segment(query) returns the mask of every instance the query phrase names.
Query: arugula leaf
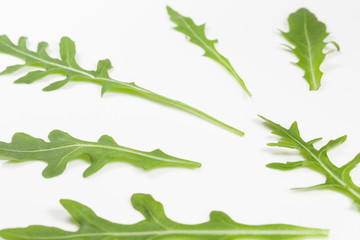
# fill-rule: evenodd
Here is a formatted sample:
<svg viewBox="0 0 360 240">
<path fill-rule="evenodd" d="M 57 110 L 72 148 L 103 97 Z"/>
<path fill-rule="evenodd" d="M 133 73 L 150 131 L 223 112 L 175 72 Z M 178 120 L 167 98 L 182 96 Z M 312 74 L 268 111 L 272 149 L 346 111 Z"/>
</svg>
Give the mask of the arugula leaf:
<svg viewBox="0 0 360 240">
<path fill-rule="evenodd" d="M 226 58 L 217 51 L 215 47 L 216 40 L 210 40 L 206 37 L 205 32 L 205 24 L 200 25 L 196 25 L 191 18 L 183 16 L 178 13 L 168 6 L 167 7 L 167 11 L 170 17 L 170 20 L 174 22 L 177 26 L 174 29 L 186 35 L 189 39 L 189 41 L 199 46 L 205 51 L 204 56 L 208 57 L 214 60 L 219 63 L 226 68 L 229 73 L 237 80 L 245 92 L 250 96 L 252 95 L 246 87 L 244 82 L 237 73 L 232 66 L 227 58 Z"/>
<path fill-rule="evenodd" d="M 326 30 L 326 25 L 318 20 L 315 15 L 305 8 L 302 8 L 290 15 L 288 19 L 289 27 L 289 32 L 285 32 L 281 31 L 282 36 L 291 44 L 295 46 L 293 47 L 283 44 L 289 48 L 289 51 L 296 55 L 299 60 L 296 65 L 303 69 L 305 73 L 304 78 L 310 85 L 310 90 L 317 90 L 321 85 L 321 79 L 323 74 L 320 70 L 320 66 L 324 60 L 326 55 L 334 50 L 324 53 L 325 47 L 329 44 L 333 44 L 338 51 L 340 51 L 339 45 L 335 42 L 324 42 L 324 40 L 329 34 Z"/>
<path fill-rule="evenodd" d="M 154 200 L 151 195 L 143 194 L 134 194 L 131 199 L 133 207 L 143 215 L 145 219 L 137 223 L 130 225 L 126 225 L 113 223 L 99 217 L 89 208 L 77 202 L 70 200 L 60 200 L 61 203 L 79 225 L 79 230 L 75 232 L 71 232 L 52 227 L 38 226 L 31 226 L 26 228 L 8 229 L 0 231 L 0 236 L 8 240 L 52 240 L 58 239 L 81 240 L 148 240 L 192 239 L 193 240 L 216 240 L 225 239 L 229 240 L 242 239 L 261 239 L 265 240 L 276 239 L 293 239 L 315 237 L 326 237 L 329 230 L 308 228 L 279 224 L 255 226 L 245 225 L 234 222 L 229 216 L 222 212 L 215 211 L 210 214 L 210 221 L 205 223 L 194 225 L 187 225 L 178 223 L 171 220 L 166 216 L 162 204 Z"/>
<path fill-rule="evenodd" d="M 0 35 L 0 52 L 14 56 L 19 58 L 25 60 L 25 64 L 11 66 L 7 67 L 1 74 L 8 74 L 26 66 L 32 66 L 44 68 L 44 70 L 29 71 L 29 73 L 15 81 L 17 83 L 24 83 L 29 84 L 41 79 L 48 75 L 56 73 L 66 75 L 65 79 L 53 83 L 43 89 L 45 91 L 51 91 L 59 89 L 70 81 L 85 81 L 98 83 L 102 85 L 101 95 L 110 90 L 114 90 L 132 93 L 150 100 L 168 105 L 182 110 L 201 118 L 241 136 L 244 136 L 243 132 L 228 125 L 201 111 L 189 105 L 160 95 L 138 86 L 134 83 L 128 83 L 115 80 L 109 77 L 108 70 L 112 68 L 110 60 L 99 60 L 96 71 L 89 71 L 82 68 L 78 65 L 75 59 L 75 55 L 76 51 L 74 42 L 69 37 L 62 37 L 60 44 L 60 51 L 61 59 L 51 58 L 46 51 L 48 44 L 44 42 L 40 42 L 36 52 L 29 50 L 26 45 L 26 38 L 22 36 L 19 40 L 18 45 L 13 44 L 6 35 Z"/>
<path fill-rule="evenodd" d="M 314 148 L 313 144 L 321 140 L 321 137 L 307 142 L 301 138 L 297 124 L 295 121 L 288 130 L 283 127 L 261 116 L 260 116 L 267 124 L 269 128 L 273 131 L 272 133 L 281 137 L 278 143 L 270 143 L 269 146 L 281 147 L 285 148 L 298 149 L 304 158 L 303 161 L 280 163 L 271 163 L 266 166 L 270 168 L 282 170 L 289 170 L 302 167 L 307 167 L 315 170 L 327 177 L 325 183 L 306 188 L 296 188 L 301 190 L 324 189 L 330 189 L 338 191 L 348 196 L 359 206 L 360 204 L 360 188 L 354 184 L 350 176 L 350 172 L 355 168 L 360 161 L 360 154 L 358 155 L 351 161 L 339 168 L 334 165 L 330 160 L 328 156 L 328 151 L 343 143 L 346 139 L 346 135 L 330 141 L 319 150 Z"/>
<path fill-rule="evenodd" d="M 57 130 L 53 130 L 49 135 L 49 142 L 31 136 L 24 133 L 15 133 L 11 143 L 0 142 L 0 156 L 18 161 L 27 161 L 40 160 L 45 162 L 49 165 L 43 170 L 43 176 L 47 178 L 58 176 L 63 173 L 69 161 L 84 156 L 88 156 L 91 163 L 82 176 L 87 177 L 95 173 L 108 163 L 121 160 L 134 164 L 146 170 L 167 166 L 172 167 L 200 167 L 202 164 L 174 157 L 166 154 L 159 149 L 149 152 L 145 152 L 121 146 L 116 143 L 113 138 L 107 135 L 103 135 L 97 142 L 90 142 L 81 140 L 74 138 L 67 133 Z"/>
</svg>

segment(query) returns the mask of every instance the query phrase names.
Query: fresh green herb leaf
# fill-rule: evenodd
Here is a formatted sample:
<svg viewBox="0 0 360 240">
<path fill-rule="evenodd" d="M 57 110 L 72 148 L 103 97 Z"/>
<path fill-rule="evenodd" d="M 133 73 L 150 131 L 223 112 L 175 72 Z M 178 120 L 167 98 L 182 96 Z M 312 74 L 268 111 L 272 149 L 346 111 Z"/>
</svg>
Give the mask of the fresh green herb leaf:
<svg viewBox="0 0 360 240">
<path fill-rule="evenodd" d="M 156 102 L 162 103 L 187 112 L 201 118 L 241 136 L 244 136 L 243 132 L 230 126 L 191 106 L 186 104 L 160 95 L 138 86 L 134 83 L 128 83 L 115 80 L 109 77 L 108 70 L 112 68 L 110 61 L 106 59 L 98 62 L 97 71 L 89 71 L 82 68 L 78 65 L 75 59 L 75 55 L 76 51 L 74 42 L 69 37 L 62 37 L 60 44 L 60 51 L 61 59 L 51 58 L 46 51 L 48 44 L 44 42 L 38 43 L 38 48 L 36 52 L 29 50 L 26 45 L 26 37 L 20 37 L 18 45 L 13 44 L 6 35 L 0 35 L 0 52 L 14 56 L 19 58 L 25 60 L 25 64 L 11 66 L 5 69 L 1 74 L 11 73 L 25 66 L 32 66 L 44 68 L 44 71 L 31 71 L 26 75 L 15 81 L 17 83 L 24 83 L 29 84 L 41 79 L 48 75 L 56 73 L 66 75 L 65 79 L 51 84 L 43 89 L 45 91 L 51 91 L 59 89 L 70 81 L 74 81 L 78 80 L 98 83 L 102 85 L 102 94 L 110 90 L 114 90 L 133 93 L 134 94 Z"/>
<path fill-rule="evenodd" d="M 229 73 L 234 76 L 234 77 L 249 96 L 252 95 L 246 87 L 244 82 L 237 73 L 232 66 L 227 58 L 226 58 L 217 51 L 215 47 L 216 40 L 210 40 L 206 37 L 205 32 L 205 24 L 200 25 L 196 25 L 191 18 L 182 16 L 177 12 L 168 6 L 167 10 L 171 20 L 178 25 L 174 29 L 184 34 L 189 37 L 189 41 L 199 46 L 205 51 L 204 56 L 208 57 L 214 60 L 219 63 L 226 68 Z"/>
<path fill-rule="evenodd" d="M 289 32 L 280 32 L 288 42 L 294 46 L 294 48 L 285 44 L 289 49 L 289 51 L 296 55 L 299 60 L 296 65 L 303 69 L 305 73 L 304 78 L 310 85 L 310 90 L 317 90 L 321 85 L 321 79 L 323 74 L 320 70 L 320 66 L 324 60 L 326 55 L 335 50 L 324 53 L 324 49 L 329 44 L 333 44 L 339 52 L 340 48 L 336 42 L 324 42 L 324 40 L 329 34 L 326 30 L 326 25 L 318 20 L 315 15 L 308 10 L 303 8 L 291 14 L 288 19 L 289 27 Z"/>
<path fill-rule="evenodd" d="M 8 229 L 0 231 L 0 236 L 7 240 L 53 240 L 57 239 L 82 240 L 148 240 L 192 239 L 190 240 L 218 240 L 225 239 L 229 240 L 242 239 L 255 239 L 270 240 L 274 239 L 279 240 L 318 237 L 326 237 L 329 230 L 299 227 L 290 225 L 280 224 L 253 226 L 236 223 L 229 216 L 222 212 L 215 211 L 210 214 L 210 221 L 205 223 L 194 225 L 187 225 L 178 223 L 171 220 L 166 216 L 162 204 L 154 200 L 151 195 L 143 194 L 134 194 L 131 199 L 133 207 L 143 215 L 145 219 L 137 223 L 130 225 L 126 225 L 113 223 L 99 217 L 89 208 L 77 202 L 70 200 L 61 200 L 61 203 L 79 225 L 79 230 L 76 232 L 71 232 L 52 227 L 38 226 L 31 226 L 26 228 Z"/>
<path fill-rule="evenodd" d="M 46 162 L 48 165 L 43 172 L 43 176 L 47 178 L 58 176 L 63 173 L 69 161 L 84 156 L 88 156 L 91 164 L 84 172 L 84 177 L 90 176 L 99 170 L 105 165 L 111 162 L 122 160 L 133 164 L 147 170 L 162 167 L 201 167 L 199 163 L 194 162 L 174 157 L 166 154 L 159 149 L 149 152 L 140 151 L 121 146 L 116 143 L 113 138 L 107 135 L 103 135 L 97 142 L 90 142 L 81 140 L 74 138 L 67 133 L 57 130 L 53 130 L 49 135 L 49 142 L 28 135 L 23 133 L 15 133 L 11 143 L 0 142 L 0 156 L 13 160 L 20 161 L 27 161 L 40 160 Z"/>
<path fill-rule="evenodd" d="M 348 196 L 358 205 L 360 205 L 360 188 L 354 184 L 350 176 L 350 172 L 355 168 L 360 161 L 360 154 L 355 157 L 352 161 L 339 168 L 334 165 L 330 160 L 328 156 L 328 151 L 343 143 L 346 139 L 345 135 L 329 142 L 318 150 L 312 145 L 322 139 L 318 138 L 307 142 L 301 138 L 297 124 L 295 121 L 288 130 L 287 129 L 265 118 L 260 116 L 267 124 L 269 128 L 273 131 L 272 133 L 281 137 L 279 141 L 280 142 L 267 144 L 270 146 L 281 147 L 285 148 L 298 149 L 304 158 L 303 161 L 283 163 L 272 163 L 267 165 L 268 167 L 281 170 L 289 170 L 301 167 L 307 167 L 315 170 L 327 177 L 325 183 L 307 188 L 300 188 L 304 190 L 319 189 L 330 189 L 338 191 Z"/>
</svg>

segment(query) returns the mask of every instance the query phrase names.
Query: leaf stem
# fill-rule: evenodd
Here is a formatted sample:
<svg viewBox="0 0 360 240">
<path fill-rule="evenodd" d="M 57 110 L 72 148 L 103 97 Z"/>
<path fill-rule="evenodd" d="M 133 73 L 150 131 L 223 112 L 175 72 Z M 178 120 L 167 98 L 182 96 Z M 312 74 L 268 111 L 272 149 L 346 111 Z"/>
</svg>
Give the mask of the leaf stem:
<svg viewBox="0 0 360 240">
<path fill-rule="evenodd" d="M 247 94 L 250 97 L 252 97 L 252 95 L 248 89 L 247 88 L 243 80 L 237 73 L 231 65 L 227 66 L 226 67 L 226 68 L 235 78 L 243 89 Z"/>
<path fill-rule="evenodd" d="M 158 94 L 144 88 L 138 86 L 132 83 L 127 83 L 119 81 L 113 79 L 109 79 L 113 83 L 117 82 L 121 86 L 119 89 L 125 88 L 131 92 L 141 95 L 141 96 L 151 100 L 157 102 L 170 106 L 174 107 L 181 110 L 189 113 L 205 120 L 216 125 L 225 129 L 240 136 L 244 136 L 244 132 L 241 131 L 227 124 L 226 124 L 204 112 L 197 109 L 189 105 L 184 103 Z M 101 79 L 101 81 L 106 81 L 105 79 Z"/>
</svg>

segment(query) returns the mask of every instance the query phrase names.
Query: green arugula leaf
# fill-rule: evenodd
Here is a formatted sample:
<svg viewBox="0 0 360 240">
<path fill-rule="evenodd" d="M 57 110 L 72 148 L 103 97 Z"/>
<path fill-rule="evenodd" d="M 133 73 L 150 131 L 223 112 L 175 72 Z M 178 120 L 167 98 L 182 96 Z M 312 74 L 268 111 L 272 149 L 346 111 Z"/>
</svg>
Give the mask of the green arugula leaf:
<svg viewBox="0 0 360 240">
<path fill-rule="evenodd" d="M 216 40 L 210 40 L 206 37 L 205 32 L 205 24 L 200 25 L 196 25 L 191 18 L 183 16 L 178 13 L 168 6 L 167 7 L 167 11 L 170 17 L 170 20 L 174 22 L 177 26 L 174 29 L 186 35 L 189 39 L 189 41 L 199 46 L 205 51 L 204 56 L 208 57 L 214 60 L 219 63 L 226 68 L 229 73 L 237 80 L 245 92 L 250 96 L 252 95 L 246 87 L 244 82 L 237 73 L 232 66 L 227 58 L 226 58 L 217 51 L 215 47 Z"/>
<path fill-rule="evenodd" d="M 0 156 L 13 160 L 20 161 L 27 161 L 40 160 L 45 162 L 49 165 L 43 170 L 43 176 L 47 178 L 58 176 L 63 173 L 69 161 L 84 156 L 88 156 L 91 163 L 82 176 L 87 177 L 98 171 L 105 165 L 111 162 L 122 160 L 133 164 L 147 170 L 162 167 L 200 167 L 202 164 L 174 157 L 166 154 L 159 149 L 149 152 L 140 151 L 118 145 L 111 136 L 104 135 L 96 142 L 90 142 L 81 140 L 74 138 L 67 133 L 57 130 L 53 130 L 49 135 L 49 142 L 28 135 L 24 133 L 15 133 L 11 143 L 0 142 Z"/>
<path fill-rule="evenodd" d="M 336 42 L 324 42 L 324 40 L 329 34 L 326 30 L 326 25 L 318 20 L 315 15 L 305 8 L 302 8 L 290 15 L 288 19 L 289 27 L 289 32 L 285 32 L 281 31 L 282 36 L 291 44 L 295 46 L 293 47 L 283 44 L 289 48 L 289 51 L 296 55 L 299 60 L 296 65 L 303 69 L 305 73 L 304 78 L 310 85 L 310 90 L 317 90 L 321 85 L 321 79 L 323 74 L 320 70 L 320 66 L 324 60 L 326 55 L 335 50 L 324 53 L 325 46 L 332 43 L 339 52 L 340 48 Z"/>
<path fill-rule="evenodd" d="M 69 37 L 62 37 L 60 44 L 60 51 L 61 59 L 51 58 L 46 51 L 48 44 L 44 42 L 39 43 L 36 52 L 29 50 L 26 45 L 26 37 L 20 37 L 18 45 L 13 44 L 6 35 L 0 35 L 0 52 L 14 56 L 19 58 L 25 60 L 25 64 L 11 66 L 7 67 L 1 74 L 8 74 L 26 66 L 32 66 L 44 68 L 44 70 L 31 71 L 23 77 L 15 81 L 17 83 L 24 83 L 29 84 L 41 79 L 51 74 L 61 74 L 66 76 L 65 79 L 53 83 L 43 89 L 45 91 L 51 91 L 59 89 L 70 81 L 85 81 L 98 83 L 102 85 L 102 95 L 108 91 L 113 90 L 123 92 L 128 92 L 153 101 L 165 104 L 192 114 L 241 136 L 244 136 L 243 132 L 226 124 L 203 112 L 189 105 L 160 95 L 138 86 L 134 83 L 128 83 L 115 80 L 109 77 L 108 70 L 112 68 L 111 62 L 108 59 L 99 61 L 97 67 L 96 71 L 89 71 L 82 68 L 78 65 L 75 59 L 75 55 L 76 51 L 74 42 Z"/>
<path fill-rule="evenodd" d="M 321 140 L 321 137 L 307 142 L 301 138 L 297 124 L 295 121 L 288 130 L 283 127 L 261 116 L 260 116 L 267 124 L 269 128 L 273 131 L 272 133 L 281 137 L 279 143 L 270 143 L 269 146 L 297 149 L 304 158 L 304 160 L 302 161 L 283 163 L 271 163 L 267 165 L 270 168 L 282 170 L 289 170 L 301 167 L 307 167 L 315 170 L 327 177 L 325 183 L 307 188 L 296 188 L 301 190 L 324 189 L 330 189 L 338 191 L 348 196 L 359 206 L 360 204 L 360 188 L 354 184 L 350 176 L 350 172 L 355 168 L 360 161 L 360 154 L 358 155 L 351 161 L 339 168 L 334 165 L 330 160 L 328 156 L 328 151 L 343 143 L 346 139 L 345 135 L 329 142 L 321 148 L 319 150 L 314 148 L 313 144 Z"/>
<path fill-rule="evenodd" d="M 126 225 L 113 223 L 99 217 L 89 208 L 77 202 L 70 200 L 61 200 L 61 203 L 79 225 L 79 230 L 75 232 L 71 232 L 52 227 L 38 226 L 31 226 L 26 228 L 8 229 L 0 231 L 0 236 L 7 240 L 53 240 L 57 239 L 82 240 L 159 240 L 185 239 L 198 240 L 212 240 L 259 239 L 265 240 L 276 239 L 294 239 L 314 237 L 326 237 L 328 234 L 328 230 L 300 227 L 289 225 L 278 224 L 255 226 L 245 225 L 234 222 L 229 216 L 222 212 L 215 211 L 210 214 L 210 221 L 205 223 L 194 225 L 187 225 L 178 223 L 171 220 L 166 216 L 162 204 L 154 200 L 151 195 L 143 194 L 134 194 L 131 199 L 133 207 L 143 215 L 146 219 L 131 225 Z"/>
</svg>

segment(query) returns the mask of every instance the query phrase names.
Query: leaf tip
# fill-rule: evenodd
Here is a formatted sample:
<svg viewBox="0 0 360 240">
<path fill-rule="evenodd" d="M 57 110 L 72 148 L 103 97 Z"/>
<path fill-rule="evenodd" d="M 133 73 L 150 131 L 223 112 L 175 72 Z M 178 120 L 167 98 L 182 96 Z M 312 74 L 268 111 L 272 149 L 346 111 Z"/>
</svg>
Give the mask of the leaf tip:
<svg viewBox="0 0 360 240">
<path fill-rule="evenodd" d="M 175 10 L 174 10 L 168 5 L 167 4 L 166 8 L 168 15 L 173 16 L 171 15 L 178 14 Z"/>
<path fill-rule="evenodd" d="M 326 44 L 332 44 L 339 53 L 340 51 L 340 46 L 337 42 L 333 41 L 331 41 Z"/>
<path fill-rule="evenodd" d="M 88 172 L 90 171 L 85 170 L 83 174 L 83 178 L 87 178 L 93 174 L 93 173 Z"/>
<path fill-rule="evenodd" d="M 46 87 L 41 90 L 47 92 L 48 92 L 57 90 L 62 87 L 68 83 L 70 79 L 68 77 L 67 79 L 58 81 L 52 83 Z"/>
<path fill-rule="evenodd" d="M 278 167 L 278 163 L 271 163 L 264 165 L 268 168 L 273 169 L 278 169 L 276 170 L 280 169 Z"/>
<path fill-rule="evenodd" d="M 292 14 L 304 14 L 302 15 L 308 14 L 312 14 L 313 15 L 313 13 L 311 13 L 307 8 L 301 7 L 303 8 L 300 8 L 295 12 Z"/>
<path fill-rule="evenodd" d="M 70 215 L 74 215 L 72 214 L 74 210 L 82 207 L 84 208 L 88 208 L 86 206 L 76 201 L 68 199 L 60 199 L 60 203 L 63 207 L 63 208 L 67 210 L 68 213 L 70 213 Z"/>
<path fill-rule="evenodd" d="M 61 41 L 69 41 L 73 42 L 70 37 L 66 36 L 62 36 L 64 37 L 61 37 Z"/>
<path fill-rule="evenodd" d="M 53 175 L 53 174 L 49 172 L 49 169 L 48 171 L 46 167 L 45 169 L 42 173 L 42 176 L 47 179 L 55 177 L 55 175 Z"/>
<path fill-rule="evenodd" d="M 257 116 L 265 120 L 265 117 L 259 114 L 257 114 Z"/>
<path fill-rule="evenodd" d="M 140 211 L 145 207 L 146 209 L 146 205 L 149 205 L 156 201 L 155 200 L 150 194 L 138 193 L 136 193 L 131 196 L 131 200 L 132 206 L 136 209 Z"/>
<path fill-rule="evenodd" d="M 269 124 L 274 123 L 272 121 L 267 118 L 263 116 L 258 114 L 258 117 L 262 118 L 261 119 L 265 121 L 265 123 Z"/>
<path fill-rule="evenodd" d="M 60 199 L 60 201 L 59 201 L 62 206 L 66 205 L 75 201 L 68 199 Z"/>
</svg>

